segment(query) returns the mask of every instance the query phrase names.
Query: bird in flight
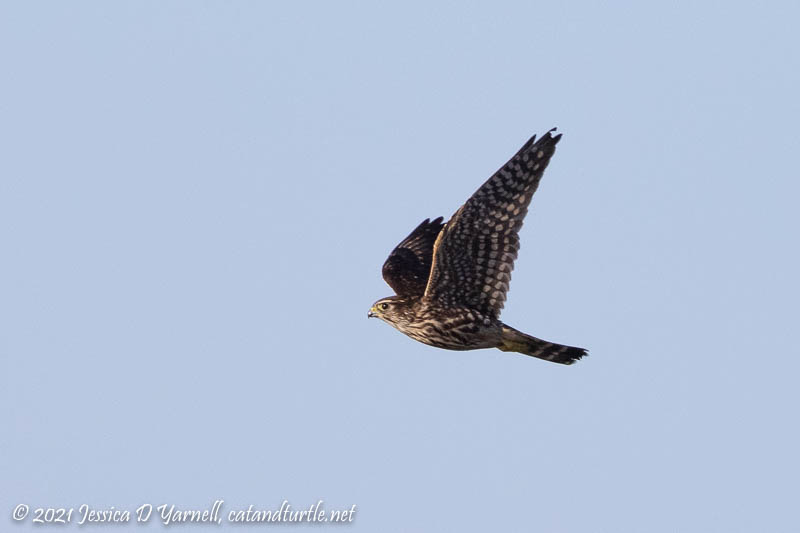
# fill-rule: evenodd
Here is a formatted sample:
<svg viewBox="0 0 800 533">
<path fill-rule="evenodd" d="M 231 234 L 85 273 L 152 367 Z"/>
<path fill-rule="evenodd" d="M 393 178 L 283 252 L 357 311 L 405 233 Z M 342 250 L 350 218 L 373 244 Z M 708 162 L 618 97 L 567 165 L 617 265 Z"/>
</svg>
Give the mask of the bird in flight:
<svg viewBox="0 0 800 533">
<path fill-rule="evenodd" d="M 492 348 L 523 354 L 562 364 L 571 364 L 588 354 L 585 349 L 548 342 L 521 332 L 505 324 L 499 319 L 507 294 L 514 264 L 519 248 L 519 232 L 532 197 L 561 137 L 553 134 L 554 128 L 537 141 L 535 135 L 502 167 L 483 184 L 444 225 L 441 217 L 424 221 L 391 252 L 382 269 L 383 278 L 397 294 L 374 302 L 367 317 L 377 317 L 415 340 L 436 347 L 453 350 Z"/>
</svg>

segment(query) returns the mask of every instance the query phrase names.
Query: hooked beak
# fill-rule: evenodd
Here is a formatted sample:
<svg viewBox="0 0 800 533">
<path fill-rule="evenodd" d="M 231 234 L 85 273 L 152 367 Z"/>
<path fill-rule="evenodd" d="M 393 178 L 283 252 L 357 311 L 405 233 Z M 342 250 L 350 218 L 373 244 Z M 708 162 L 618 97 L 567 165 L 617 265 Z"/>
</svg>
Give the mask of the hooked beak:
<svg viewBox="0 0 800 533">
<path fill-rule="evenodd" d="M 372 318 L 377 316 L 377 310 L 374 306 L 369 310 L 368 314 L 368 318 Z"/>
</svg>

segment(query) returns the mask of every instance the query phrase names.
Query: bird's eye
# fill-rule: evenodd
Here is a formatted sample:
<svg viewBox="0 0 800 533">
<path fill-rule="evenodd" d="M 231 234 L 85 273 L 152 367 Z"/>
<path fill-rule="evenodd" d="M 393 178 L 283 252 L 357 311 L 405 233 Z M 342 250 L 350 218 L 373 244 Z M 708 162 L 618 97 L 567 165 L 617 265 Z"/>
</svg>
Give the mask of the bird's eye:
<svg viewBox="0 0 800 533">
<path fill-rule="evenodd" d="M 386 310 L 388 308 L 388 304 L 386 303 L 382 303 L 380 306 L 382 310 Z"/>
</svg>

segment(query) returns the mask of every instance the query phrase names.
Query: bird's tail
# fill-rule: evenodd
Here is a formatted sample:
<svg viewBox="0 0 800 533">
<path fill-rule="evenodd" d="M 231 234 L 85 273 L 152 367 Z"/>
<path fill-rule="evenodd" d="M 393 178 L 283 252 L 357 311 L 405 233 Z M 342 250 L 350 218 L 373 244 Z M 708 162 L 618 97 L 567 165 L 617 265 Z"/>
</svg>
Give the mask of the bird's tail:
<svg viewBox="0 0 800 533">
<path fill-rule="evenodd" d="M 501 336 L 501 344 L 497 347 L 503 351 L 507 351 L 516 352 L 553 362 L 570 365 L 588 354 L 585 349 L 553 343 L 530 336 L 503 324 Z"/>
</svg>

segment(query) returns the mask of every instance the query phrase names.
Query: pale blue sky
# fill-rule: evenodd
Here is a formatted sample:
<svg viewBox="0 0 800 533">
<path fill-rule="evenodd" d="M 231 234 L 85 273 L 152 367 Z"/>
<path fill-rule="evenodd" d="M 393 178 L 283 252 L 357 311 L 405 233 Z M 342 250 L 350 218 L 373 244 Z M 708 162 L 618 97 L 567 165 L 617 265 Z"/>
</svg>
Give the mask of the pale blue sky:
<svg viewBox="0 0 800 533">
<path fill-rule="evenodd" d="M 797 228 L 800 62 L 797 3 L 493 3 L 377 4 L 221 2 L 5 2 L 0 5 L 0 226 L 3 255 L 0 272 L 0 530 L 23 531 L 34 526 L 10 520 L 14 505 L 132 509 L 145 502 L 200 509 L 224 498 L 226 511 L 242 507 L 277 508 L 284 498 L 300 508 L 322 499 L 328 508 L 358 506 L 352 531 L 714 532 L 797 531 L 798 457 L 798 273 Z M 393 246 L 424 218 L 450 214 L 531 135 L 555 126 L 565 135 L 531 205 L 504 319 L 524 332 L 590 349 L 590 357 L 569 368 L 495 350 L 450 353 L 414 342 L 365 314 L 373 301 L 391 293 L 380 277 L 380 266 Z M 92 530 L 128 531 L 132 525 Z"/>
</svg>

